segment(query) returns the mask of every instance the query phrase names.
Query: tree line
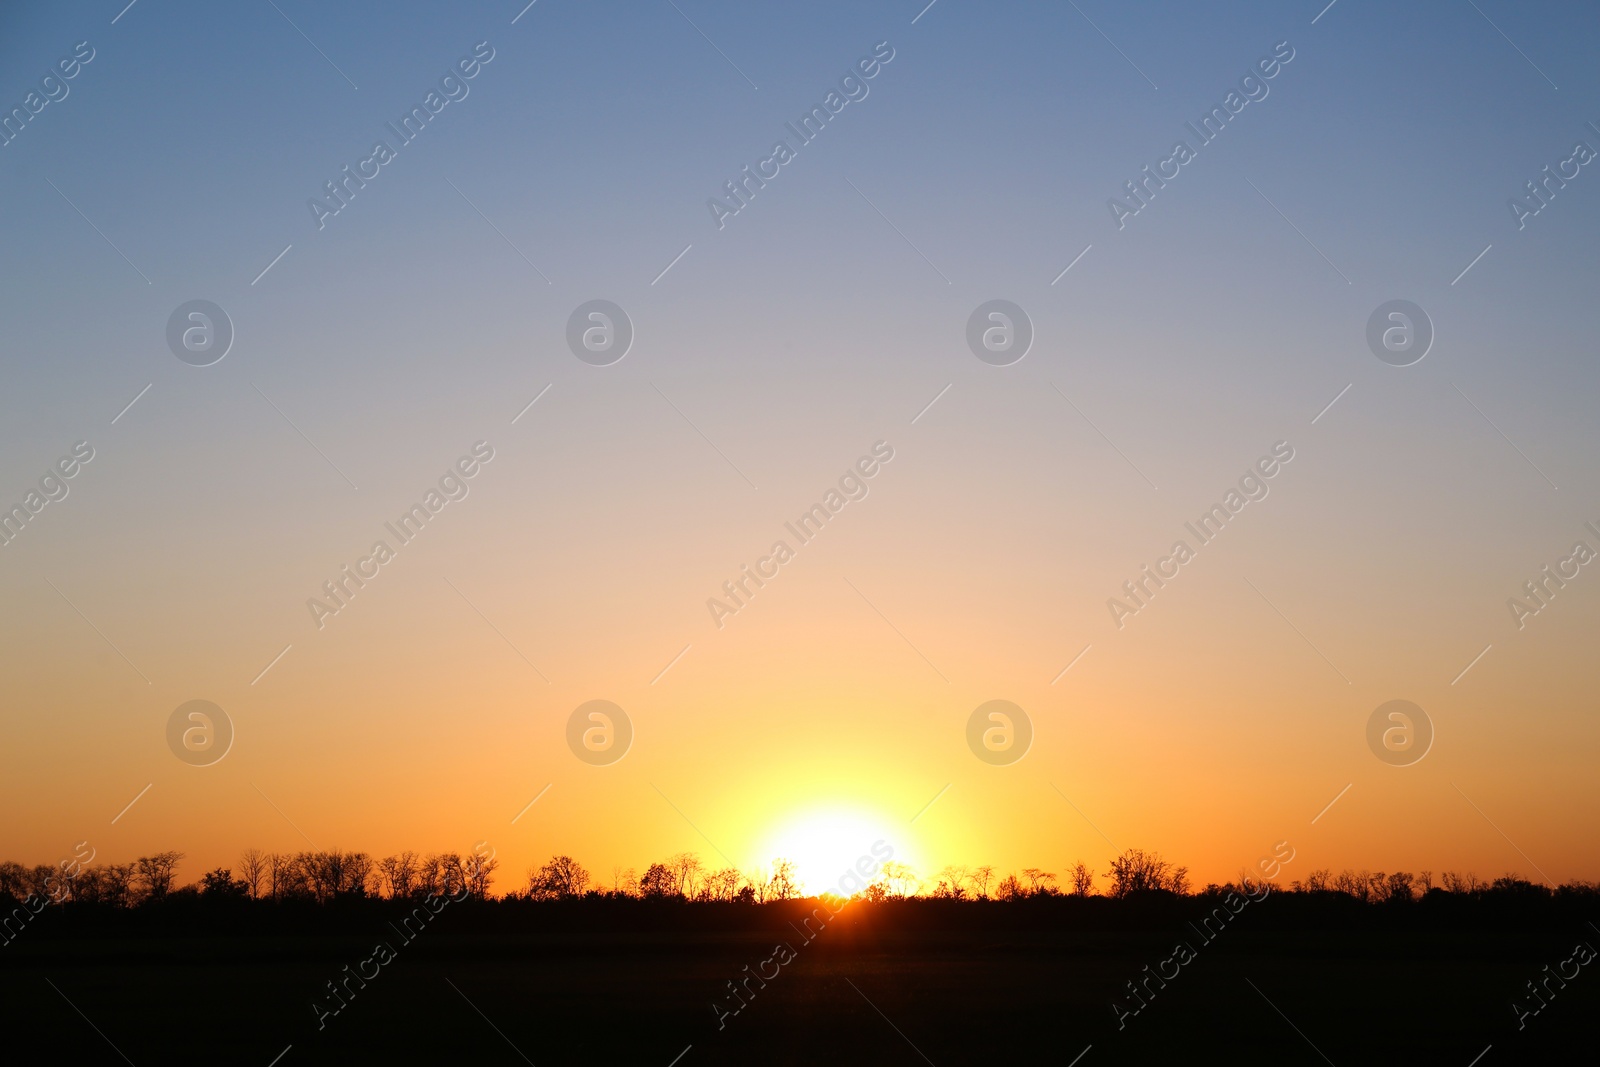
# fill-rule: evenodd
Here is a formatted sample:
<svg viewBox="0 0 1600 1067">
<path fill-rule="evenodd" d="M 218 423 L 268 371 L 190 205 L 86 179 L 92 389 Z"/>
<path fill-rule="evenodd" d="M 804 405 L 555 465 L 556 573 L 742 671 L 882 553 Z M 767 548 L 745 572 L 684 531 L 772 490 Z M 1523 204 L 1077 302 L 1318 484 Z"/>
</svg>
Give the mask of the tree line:
<svg viewBox="0 0 1600 1067">
<path fill-rule="evenodd" d="M 251 849 L 242 852 L 235 867 L 212 869 L 192 884 L 178 885 L 177 871 L 186 854 L 164 851 L 126 863 L 38 865 L 0 862 L 0 902 L 93 903 L 129 909 L 175 897 L 325 903 L 351 898 L 411 900 L 443 895 L 488 900 L 500 863 L 491 854 L 407 851 L 377 859 L 362 851 L 318 850 L 282 853 Z M 1102 875 L 1080 860 L 1062 873 L 1031 867 L 1001 875 L 992 865 L 949 865 L 926 878 L 899 861 L 887 861 L 859 895 L 869 901 L 924 899 L 1009 902 L 1035 898 L 1098 896 L 1117 900 L 1161 894 L 1178 897 L 1246 888 L 1261 881 L 1255 872 L 1241 871 L 1236 882 L 1194 889 L 1187 869 L 1147 850 L 1129 849 L 1112 858 Z M 753 903 L 799 899 L 808 894 L 792 861 L 780 858 L 757 870 L 707 866 L 694 852 L 680 852 L 643 869 L 614 867 L 608 883 L 568 855 L 557 855 L 529 869 L 524 882 L 497 896 L 504 900 L 548 901 L 598 898 Z M 1342 897 L 1369 904 L 1407 902 L 1437 893 L 1466 897 L 1567 893 L 1600 894 L 1600 884 L 1575 882 L 1554 889 L 1508 874 L 1493 880 L 1452 872 L 1386 872 L 1318 869 L 1276 891 Z"/>
<path fill-rule="evenodd" d="M 446 895 L 488 899 L 498 859 L 473 852 L 417 853 L 409 851 L 377 860 L 364 851 L 320 850 L 280 853 L 249 849 L 240 854 L 237 878 L 231 868 L 218 868 L 202 875 L 194 884 L 177 885 L 177 869 L 186 854 L 173 850 L 140 857 L 129 863 L 94 865 L 63 861 L 58 865 L 25 866 L 11 861 L 0 862 L 0 897 L 21 901 L 43 898 L 58 904 L 75 902 L 134 907 L 176 897 L 193 896 L 281 901 L 300 900 L 324 905 L 337 899 L 377 897 L 407 899 Z"/>
</svg>

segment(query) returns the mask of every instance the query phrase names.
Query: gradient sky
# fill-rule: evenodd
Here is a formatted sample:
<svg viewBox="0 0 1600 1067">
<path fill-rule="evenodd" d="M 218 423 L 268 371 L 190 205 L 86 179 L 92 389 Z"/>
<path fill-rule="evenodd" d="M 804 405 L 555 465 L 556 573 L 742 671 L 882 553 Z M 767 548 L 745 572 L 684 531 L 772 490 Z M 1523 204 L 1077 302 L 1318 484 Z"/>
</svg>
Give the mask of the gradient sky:
<svg viewBox="0 0 1600 1067">
<path fill-rule="evenodd" d="M 252 847 L 498 848 L 503 891 L 551 852 L 570 852 L 602 875 L 686 849 L 748 869 L 789 844 L 782 828 L 824 812 L 846 812 L 926 873 L 949 863 L 1104 868 L 1114 848 L 1151 847 L 1219 882 L 1288 839 L 1296 878 L 1322 866 L 1600 879 L 1594 778 L 1600 570 L 1588 567 L 1519 632 L 1505 602 L 1600 522 L 1594 338 L 1599 179 L 1588 166 L 1520 231 L 1506 201 L 1582 140 L 1600 149 L 1600 38 L 1591 15 L 1554 3 L 1108 5 L 639 3 L 344 4 L 110 1 L 0 13 L 0 104 L 10 110 L 83 39 L 96 56 L 0 155 L 6 219 L 0 377 L 0 503 L 11 507 L 80 439 L 96 456 L 0 555 L 2 855 L 49 863 L 88 839 L 104 861 L 179 848 L 186 881 Z M 1296 451 L 1270 488 L 1120 631 L 1105 603 L 1280 440 Z M 480 439 L 496 456 L 428 529 L 319 632 L 305 604 Z M 896 456 L 824 532 L 719 631 L 705 603 L 880 439 Z M 869 88 L 720 231 L 705 204 L 883 40 L 896 52 Z M 496 58 L 321 231 L 305 205 L 482 40 Z M 1283 40 L 1296 55 L 1227 129 L 1120 231 L 1106 205 Z M 966 717 L 988 699 L 1014 700 L 1033 719 L 1033 750 L 1007 768 L 983 764 L 965 746 Z M 167 316 L 197 297 L 225 307 L 238 335 L 225 360 L 195 369 L 167 350 Z M 566 317 L 593 297 L 620 303 L 637 330 L 625 360 L 595 368 L 566 349 Z M 992 297 L 1022 305 L 1037 334 L 1025 360 L 993 368 L 967 350 L 966 317 Z M 167 716 L 192 698 L 220 704 L 238 732 L 224 761 L 191 768 L 166 748 Z M 568 714 L 596 697 L 626 708 L 637 734 L 626 759 L 589 767 L 565 747 Z M 1396 297 L 1421 304 L 1437 331 L 1427 358 L 1396 369 L 1367 350 L 1367 316 Z M 1391 698 L 1422 705 L 1438 734 L 1425 760 L 1393 768 L 1367 750 L 1367 717 Z"/>
</svg>

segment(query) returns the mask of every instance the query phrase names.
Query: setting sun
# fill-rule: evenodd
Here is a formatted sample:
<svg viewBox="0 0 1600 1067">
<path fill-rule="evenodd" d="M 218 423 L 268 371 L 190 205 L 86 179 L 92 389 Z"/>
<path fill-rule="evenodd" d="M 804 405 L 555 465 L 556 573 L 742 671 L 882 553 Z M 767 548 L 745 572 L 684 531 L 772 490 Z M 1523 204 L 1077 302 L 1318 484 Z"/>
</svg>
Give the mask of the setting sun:
<svg viewBox="0 0 1600 1067">
<path fill-rule="evenodd" d="M 771 835 L 763 854 L 791 861 L 803 891 L 809 894 L 828 892 L 852 895 L 848 881 L 842 889 L 840 883 L 850 871 L 861 875 L 857 864 L 866 856 L 871 874 L 862 877 L 862 882 L 870 882 L 885 862 L 891 859 L 908 863 L 905 849 L 886 832 L 887 821 L 860 811 L 833 809 L 796 816 Z"/>
</svg>

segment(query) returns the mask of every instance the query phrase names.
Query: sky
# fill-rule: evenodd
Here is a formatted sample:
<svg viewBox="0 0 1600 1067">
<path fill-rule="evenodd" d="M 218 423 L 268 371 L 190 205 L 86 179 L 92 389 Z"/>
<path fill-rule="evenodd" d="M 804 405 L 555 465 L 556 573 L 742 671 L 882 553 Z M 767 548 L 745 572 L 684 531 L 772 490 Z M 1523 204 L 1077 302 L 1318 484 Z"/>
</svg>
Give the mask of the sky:
<svg viewBox="0 0 1600 1067">
<path fill-rule="evenodd" d="M 604 879 L 687 849 L 741 870 L 803 851 L 811 887 L 881 840 L 923 874 L 950 864 L 1059 870 L 1141 846 L 1221 882 L 1289 841 L 1292 879 L 1316 868 L 1511 873 L 1542 882 L 1600 878 L 1594 701 L 1600 585 L 1573 547 L 1600 552 L 1593 283 L 1599 207 L 1585 154 L 1600 148 L 1596 26 L 1567 4 L 990 4 L 472 3 L 200 3 L 111 0 L 0 13 L 0 185 L 7 203 L 0 353 L 0 505 L 29 513 L 1 551 L 0 855 L 51 863 L 87 840 L 107 863 L 177 848 L 185 880 L 257 849 L 497 850 L 503 891 L 551 853 L 571 853 Z M 993 299 L 1020 307 L 1033 338 L 1022 358 L 978 358 L 968 324 Z M 579 359 L 568 321 L 597 299 L 626 313 L 628 350 Z M 1398 754 L 1369 743 L 1369 721 L 1394 699 L 1421 708 L 1432 742 Z M 968 742 L 975 709 L 997 699 L 1020 707 L 1031 742 L 997 753 Z M 586 760 L 577 708 L 598 699 L 623 709 L 631 739 Z M 182 744 L 190 700 L 219 707 L 233 734 L 221 757 Z M 1432 338 L 1420 360 L 1368 344 L 1373 318 Z M 787 529 L 845 477 L 849 498 L 805 544 Z M 183 356 L 170 321 L 233 334 L 225 355 Z M 405 543 L 388 529 L 432 490 L 440 505 Z M 776 575 L 736 606 L 723 590 L 748 565 Z M 340 606 L 322 590 L 348 566 L 374 575 Z M 1524 591 L 1547 565 L 1570 575 L 1541 605 Z M 772 176 L 741 204 L 725 188 L 747 166 Z M 1174 575 L 1137 602 L 1123 590 L 1149 566 Z M 1220 503 L 1227 526 L 1205 542 L 1185 527 Z M 816 106 L 830 118 L 808 141 L 789 128 Z M 1228 120 L 1208 143 L 1190 129 L 1216 107 Z M 429 119 L 409 141 L 395 129 L 415 106 Z"/>
</svg>

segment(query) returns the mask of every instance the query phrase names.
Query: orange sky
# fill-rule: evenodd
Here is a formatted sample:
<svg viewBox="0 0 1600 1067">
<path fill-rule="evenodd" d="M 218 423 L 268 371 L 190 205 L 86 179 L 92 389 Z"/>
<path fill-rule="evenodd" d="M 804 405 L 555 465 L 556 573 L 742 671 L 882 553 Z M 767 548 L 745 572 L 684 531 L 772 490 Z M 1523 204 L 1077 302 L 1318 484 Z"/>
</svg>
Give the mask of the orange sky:
<svg viewBox="0 0 1600 1067">
<path fill-rule="evenodd" d="M 896 431 L 896 458 L 738 614 L 717 630 L 703 605 L 872 443 L 769 472 L 754 492 L 710 455 L 671 493 L 629 467 L 648 455 L 591 457 L 584 479 L 643 490 L 596 497 L 591 515 L 559 508 L 576 476 L 538 454 L 575 414 L 551 403 L 549 423 L 514 427 L 460 500 L 319 631 L 301 602 L 375 524 L 353 518 L 312 568 L 265 554 L 294 530 L 247 526 L 231 540 L 196 528 L 162 579 L 97 561 L 43 569 L 152 681 L 149 685 L 43 580 L 22 582 L 34 615 L 7 633 L 9 691 L 24 708 L 7 749 L 6 802 L 31 814 L 8 834 L 9 854 L 41 862 L 87 838 L 108 861 L 168 847 L 187 851 L 186 876 L 232 862 L 239 848 L 446 849 L 488 839 L 503 858 L 502 890 L 551 852 L 571 852 L 602 877 L 687 849 L 747 869 L 767 860 L 782 827 L 821 811 L 851 812 L 925 874 L 952 862 L 1063 870 L 1081 858 L 1102 872 L 1114 846 L 1156 848 L 1204 881 L 1225 879 L 1285 838 L 1299 851 L 1290 877 L 1317 867 L 1543 873 L 1558 881 L 1600 875 L 1583 843 L 1598 814 L 1583 771 L 1596 729 L 1583 696 L 1594 680 L 1581 648 L 1597 603 L 1578 583 L 1518 634 L 1502 604 L 1515 573 L 1463 574 L 1456 544 L 1389 525 L 1372 509 L 1329 511 L 1324 494 L 1400 492 L 1409 475 L 1362 469 L 1347 455 L 1357 431 L 1334 424 L 1300 432 L 1295 461 L 1134 618 L 1118 631 L 1103 602 L 1219 494 L 1145 485 L 1111 454 L 1089 469 L 1040 462 L 1024 429 L 965 436 L 984 406 L 1035 401 L 970 388 L 935 418 Z M 200 696 L 226 708 L 238 731 L 232 752 L 212 767 L 187 767 L 166 750 L 163 729 L 173 707 Z M 1415 767 L 1387 767 L 1365 748 L 1366 717 L 1396 696 L 1421 704 L 1438 730 L 1433 750 Z M 634 721 L 633 750 L 612 766 L 584 765 L 564 745 L 567 715 L 596 696 L 619 703 Z M 965 747 L 966 717 L 997 696 L 1020 704 L 1035 725 L 1032 751 L 1012 766 L 987 766 Z M 1272 443 L 1263 439 L 1200 483 L 1220 490 Z M 1378 560 L 1356 545 L 1386 538 L 1394 549 Z M 293 648 L 254 685 L 249 682 L 285 643 Z M 1491 641 L 1493 648 L 1454 686 L 1450 681 Z M 115 824 L 110 821 L 148 782 L 153 787 Z"/>
</svg>

